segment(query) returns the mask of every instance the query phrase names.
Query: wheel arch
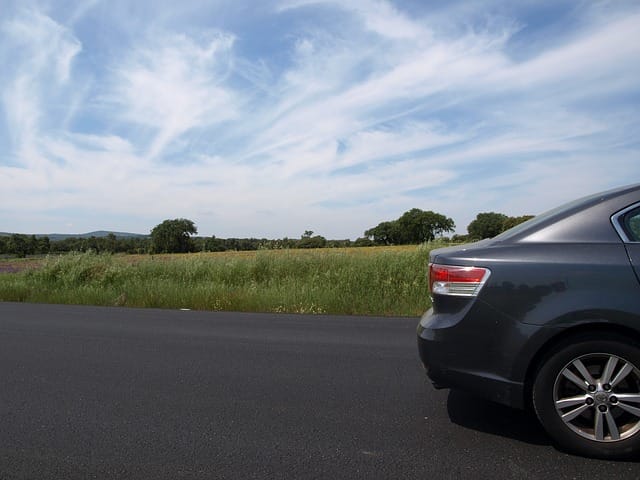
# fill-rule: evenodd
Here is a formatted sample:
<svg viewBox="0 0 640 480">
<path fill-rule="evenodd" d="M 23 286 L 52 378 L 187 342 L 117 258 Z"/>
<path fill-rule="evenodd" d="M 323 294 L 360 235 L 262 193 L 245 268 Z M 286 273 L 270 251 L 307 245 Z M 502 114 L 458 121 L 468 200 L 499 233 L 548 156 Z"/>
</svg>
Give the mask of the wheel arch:
<svg viewBox="0 0 640 480">
<path fill-rule="evenodd" d="M 551 352 L 552 352 L 560 345 L 568 342 L 570 338 L 582 336 L 597 335 L 614 335 L 627 338 L 640 345 L 640 333 L 632 328 L 621 325 L 598 321 L 595 322 L 578 325 L 563 330 L 556 335 L 547 340 L 537 351 L 534 355 L 528 366 L 525 377 L 524 390 L 524 404 L 526 409 L 532 409 L 532 392 L 533 386 L 537 373 Z"/>
</svg>

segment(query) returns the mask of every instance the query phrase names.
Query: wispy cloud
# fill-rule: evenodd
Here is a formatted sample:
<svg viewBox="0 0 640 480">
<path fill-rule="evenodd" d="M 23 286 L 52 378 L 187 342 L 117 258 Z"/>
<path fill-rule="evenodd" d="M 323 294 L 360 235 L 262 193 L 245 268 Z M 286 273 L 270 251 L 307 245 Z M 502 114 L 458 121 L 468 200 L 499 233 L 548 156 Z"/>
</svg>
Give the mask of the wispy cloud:
<svg viewBox="0 0 640 480">
<path fill-rule="evenodd" d="M 22 162 L 28 163 L 39 157 L 36 153 L 41 126 L 47 126 L 48 108 L 55 102 L 55 98 L 69 80 L 72 60 L 81 50 L 80 43 L 69 30 L 59 25 L 46 16 L 38 12 L 27 10 L 21 12 L 15 17 L 1 24 L 0 31 L 4 39 L 1 57 L 4 61 L 5 73 L 0 76 L 2 88 L 2 98 L 7 128 L 12 145 L 8 150 Z"/>
<path fill-rule="evenodd" d="M 584 3 L 578 8 L 571 2 L 453 2 L 441 5 L 383 0 L 289 0 L 259 5 L 244 1 L 230 6 L 190 0 L 158 9 L 154 3 L 99 2 L 67 4 L 64 11 L 35 2 L 28 8 L 16 4 L 0 13 L 0 60 L 9 67 L 0 70 L 0 97 L 2 101 L 0 172 L 0 230 L 42 231 L 110 228 L 145 232 L 165 218 L 177 216 L 193 218 L 201 233 L 222 236 L 296 236 L 308 228 L 329 237 L 358 237 L 365 229 L 414 207 L 438 211 L 454 218 L 461 233 L 478 212 L 494 210 L 514 215 L 536 213 L 577 196 L 638 179 L 640 71 L 640 9 L 636 2 Z"/>
<path fill-rule="evenodd" d="M 134 50 L 121 67 L 116 67 L 113 90 L 110 100 L 115 106 L 114 114 L 120 116 L 123 121 L 153 128 L 155 133 L 146 155 L 154 159 L 175 139 L 195 128 L 203 129 L 228 120 L 237 115 L 234 93 L 225 87 L 224 82 L 229 70 L 229 52 L 233 44 L 233 36 L 206 31 L 200 38 L 191 38 L 185 35 L 153 35 L 153 39 L 147 44 Z"/>
<path fill-rule="evenodd" d="M 391 39 L 407 39 L 416 40 L 424 37 L 428 32 L 423 29 L 418 22 L 413 21 L 397 9 L 393 4 L 383 0 L 353 0 L 349 2 L 344 2 L 336 0 L 289 0 L 281 3 L 280 9 L 284 10 L 316 5 L 326 5 L 346 11 L 356 16 L 359 21 L 363 24 L 366 30 Z"/>
</svg>

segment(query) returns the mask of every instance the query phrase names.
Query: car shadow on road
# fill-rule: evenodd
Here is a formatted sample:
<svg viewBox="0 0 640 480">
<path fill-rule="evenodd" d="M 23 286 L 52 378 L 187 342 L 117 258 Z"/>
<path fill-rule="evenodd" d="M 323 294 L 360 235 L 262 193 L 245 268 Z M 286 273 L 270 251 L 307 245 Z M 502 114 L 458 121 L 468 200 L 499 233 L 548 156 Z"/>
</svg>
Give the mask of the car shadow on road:
<svg viewBox="0 0 640 480">
<path fill-rule="evenodd" d="M 449 417 L 452 422 L 463 427 L 495 435 L 501 436 L 536 445 L 550 445 L 551 441 L 540 425 L 532 412 L 514 409 L 459 391 L 451 390 L 448 396 L 447 407 Z"/>
</svg>

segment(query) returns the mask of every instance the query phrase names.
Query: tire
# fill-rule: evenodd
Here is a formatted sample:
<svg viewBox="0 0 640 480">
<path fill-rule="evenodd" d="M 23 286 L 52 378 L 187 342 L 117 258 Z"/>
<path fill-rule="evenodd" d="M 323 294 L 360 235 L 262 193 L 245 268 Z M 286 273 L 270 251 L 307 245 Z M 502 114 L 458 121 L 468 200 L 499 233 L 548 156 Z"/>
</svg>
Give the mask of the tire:
<svg viewBox="0 0 640 480">
<path fill-rule="evenodd" d="M 619 459 L 629 457 L 640 453 L 640 345 L 623 336 L 608 334 L 593 334 L 573 337 L 557 347 L 548 355 L 538 371 L 533 384 L 533 405 L 540 422 L 551 437 L 562 449 L 576 454 L 607 459 Z"/>
</svg>

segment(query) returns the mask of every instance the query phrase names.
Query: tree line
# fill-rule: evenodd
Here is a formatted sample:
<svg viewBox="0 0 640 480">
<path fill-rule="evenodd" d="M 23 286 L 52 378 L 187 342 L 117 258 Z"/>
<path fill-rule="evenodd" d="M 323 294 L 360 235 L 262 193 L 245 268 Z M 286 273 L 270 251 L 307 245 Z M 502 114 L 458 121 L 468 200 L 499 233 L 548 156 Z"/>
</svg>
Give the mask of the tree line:
<svg viewBox="0 0 640 480">
<path fill-rule="evenodd" d="M 152 229 L 150 253 L 182 253 L 198 251 L 253 250 L 262 249 L 355 247 L 383 245 L 419 244 L 441 238 L 445 240 L 457 242 L 466 242 L 492 237 L 534 216 L 528 215 L 517 217 L 510 217 L 501 213 L 491 212 L 481 213 L 468 225 L 468 235 L 454 235 L 451 239 L 443 235 L 455 231 L 455 224 L 452 219 L 436 212 L 413 208 L 394 220 L 383 222 L 372 228 L 365 231 L 363 236 L 354 241 L 348 240 L 330 240 L 309 230 L 305 231 L 299 240 L 286 238 L 277 240 L 261 239 L 221 239 L 214 236 L 208 238 L 194 237 L 197 233 L 197 228 L 191 220 L 185 219 L 166 220 Z"/>
<path fill-rule="evenodd" d="M 305 231 L 300 238 L 269 239 L 265 238 L 233 238 L 197 237 L 197 228 L 193 221 L 183 218 L 166 220 L 152 229 L 149 236 L 125 237 L 110 233 L 103 237 L 71 237 L 53 241 L 46 236 L 15 234 L 0 236 L 0 255 L 11 255 L 21 257 L 72 252 L 122 253 L 135 254 L 241 251 L 264 249 L 328 248 L 418 244 L 441 238 L 446 241 L 465 242 L 489 238 L 531 218 L 531 215 L 512 217 L 496 212 L 479 213 L 467 228 L 467 235 L 455 235 L 448 237 L 444 235 L 455 231 L 455 224 L 452 219 L 436 212 L 413 208 L 394 220 L 385 221 L 365 231 L 364 236 L 354 240 L 330 240 L 309 230 Z"/>
<path fill-rule="evenodd" d="M 252 238 L 218 238 L 214 235 L 210 237 L 197 237 L 197 228 L 191 220 L 180 218 L 181 219 L 166 220 L 152 229 L 150 237 L 150 253 L 182 253 L 204 251 L 202 252 L 241 251 L 248 251 L 262 249 L 328 248 L 363 246 L 361 242 L 353 242 L 349 239 L 341 240 L 328 240 L 320 235 L 314 235 L 314 231 L 306 230 L 299 239 L 285 238 L 280 239 Z"/>
<path fill-rule="evenodd" d="M 58 240 L 52 240 L 47 236 L 15 234 L 0 237 L 0 255 L 14 255 L 20 257 L 24 257 L 32 255 L 59 254 L 71 252 L 83 252 L 92 251 L 100 253 L 148 253 L 151 243 L 149 237 L 117 237 L 111 233 L 103 237 L 70 237 Z"/>
<path fill-rule="evenodd" d="M 452 219 L 441 214 L 431 211 L 423 211 L 417 208 L 412 208 L 397 219 L 383 222 L 365 232 L 365 237 L 371 240 L 374 245 L 395 245 L 424 243 L 439 238 L 461 243 L 480 240 L 486 238 L 491 238 L 519 224 L 531 219 L 534 215 L 528 215 L 513 217 L 501 213 L 491 212 L 479 213 L 476 217 L 467 227 L 467 235 L 454 235 L 450 238 L 443 235 L 455 231 L 455 224 Z"/>
<path fill-rule="evenodd" d="M 169 242 L 167 246 L 158 241 L 154 242 L 151 236 L 145 237 L 123 237 L 110 234 L 104 237 L 70 237 L 59 240 L 52 240 L 47 236 L 41 236 L 18 234 L 0 236 L 0 255 L 22 257 L 51 254 L 62 254 L 72 252 L 120 253 L 129 254 L 240 251 L 249 251 L 263 249 L 329 248 L 372 245 L 371 241 L 364 243 L 348 239 L 340 240 L 329 240 L 319 235 L 303 235 L 300 239 L 286 237 L 281 239 L 253 238 L 218 238 L 214 235 L 210 237 L 189 237 L 188 241 L 181 243 Z"/>
</svg>

